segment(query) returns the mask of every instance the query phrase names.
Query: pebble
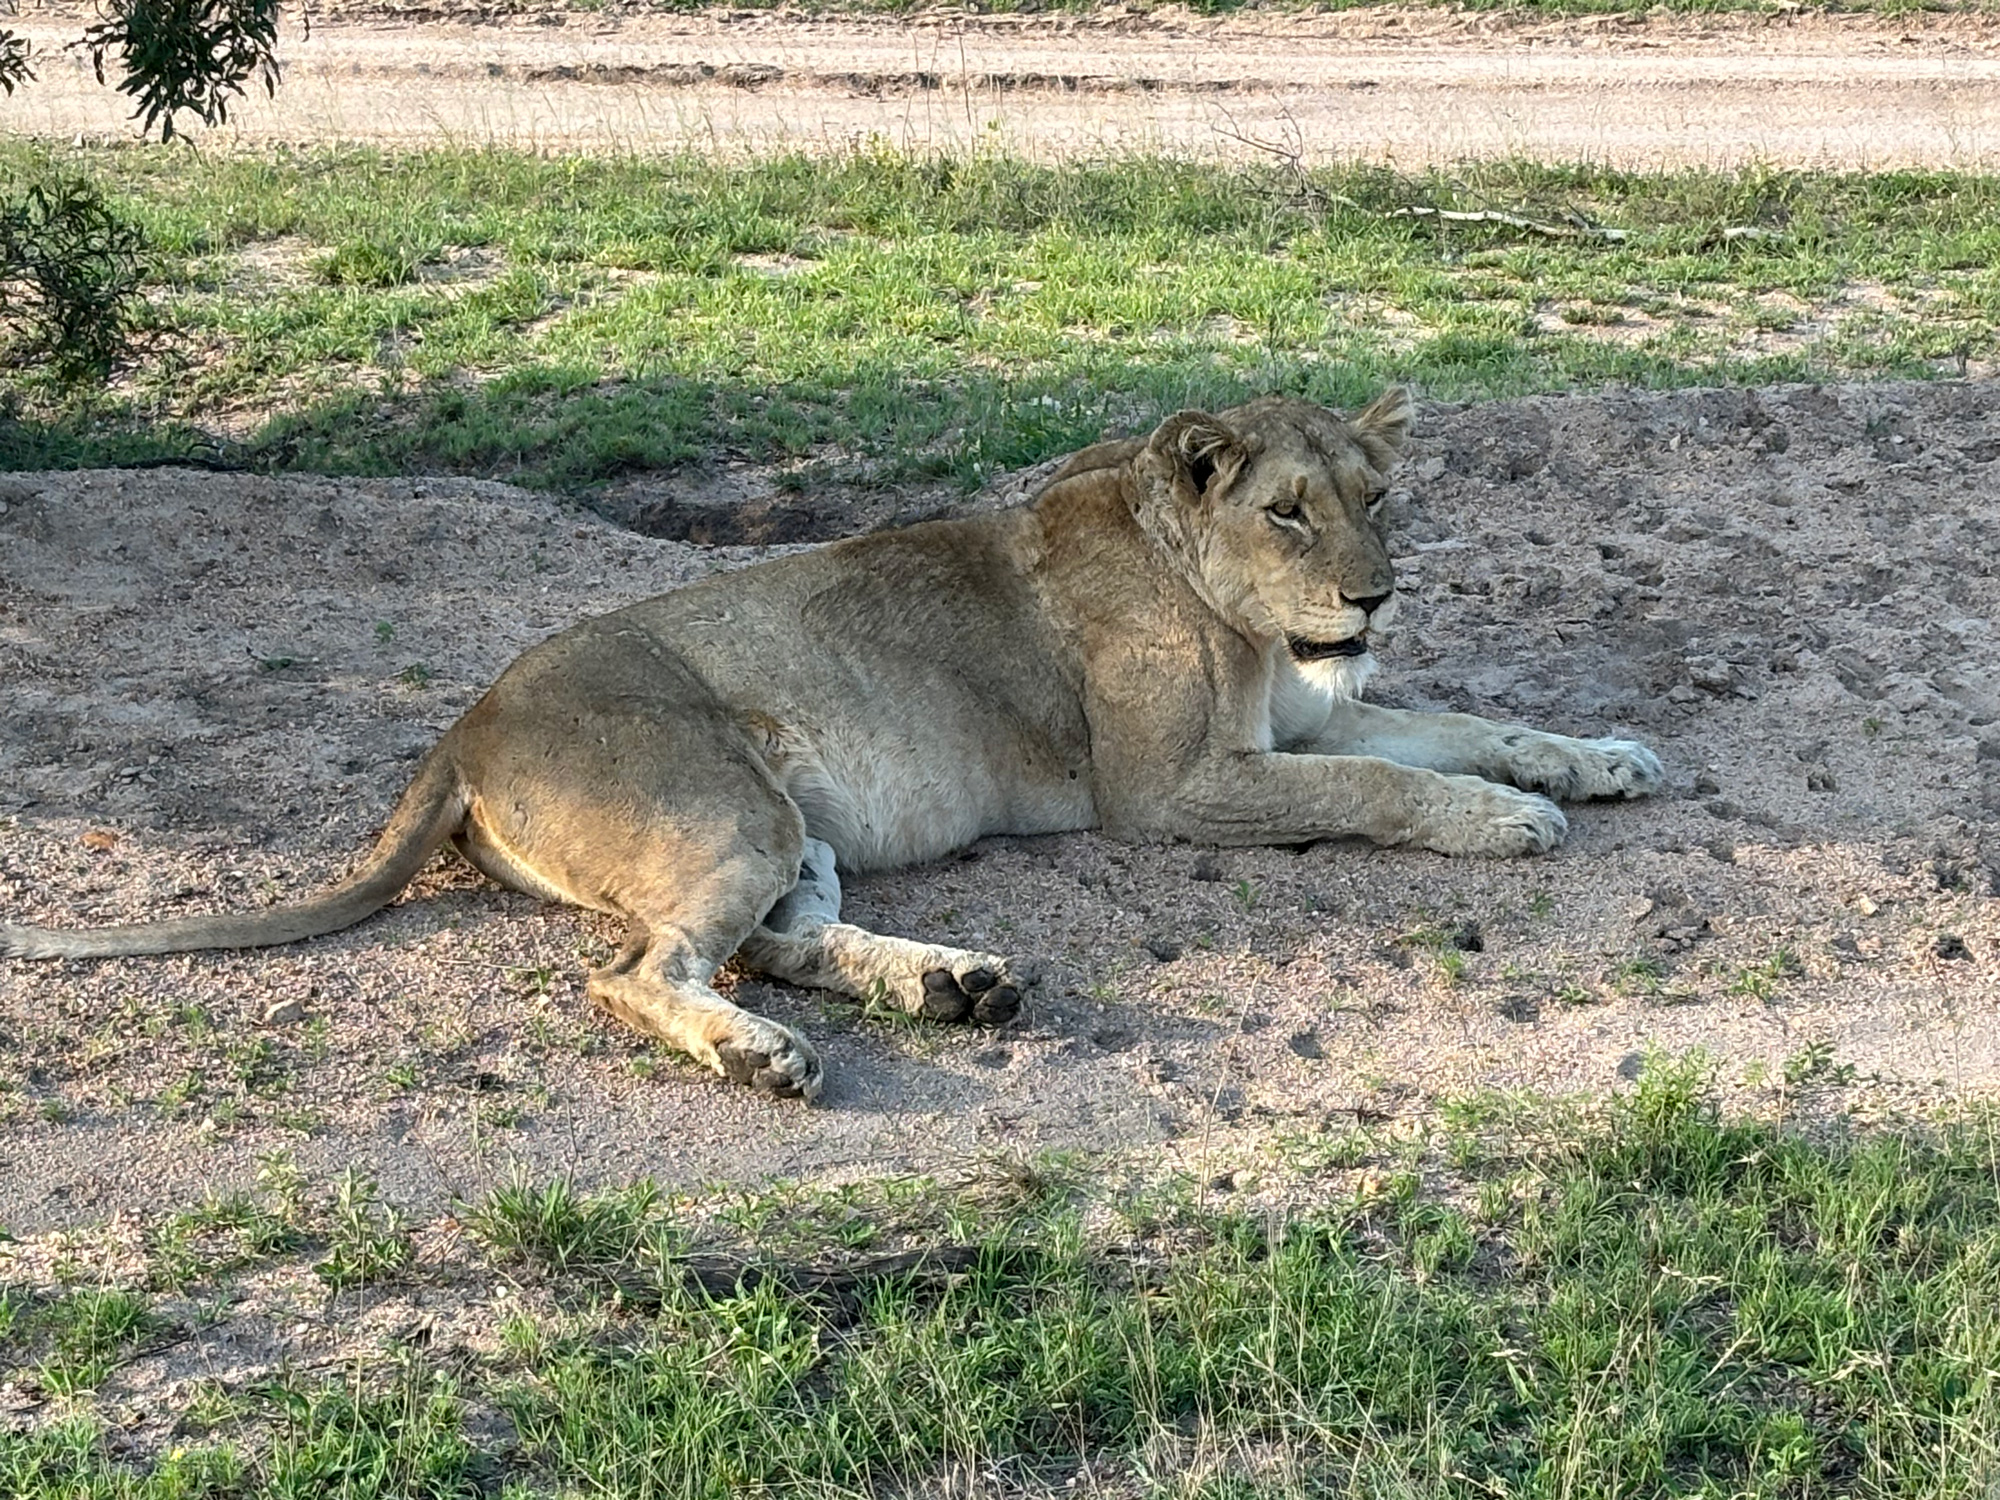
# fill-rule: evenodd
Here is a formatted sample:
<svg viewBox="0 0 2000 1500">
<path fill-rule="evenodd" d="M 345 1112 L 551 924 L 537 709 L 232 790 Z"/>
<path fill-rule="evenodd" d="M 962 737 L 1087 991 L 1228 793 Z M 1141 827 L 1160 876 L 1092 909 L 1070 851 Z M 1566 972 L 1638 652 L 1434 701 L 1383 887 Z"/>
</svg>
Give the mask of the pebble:
<svg viewBox="0 0 2000 1500">
<path fill-rule="evenodd" d="M 290 1025 L 302 1020 L 306 1013 L 303 1001 L 297 998 L 289 998 L 272 1003 L 264 1012 L 263 1021 L 265 1025 Z"/>
</svg>

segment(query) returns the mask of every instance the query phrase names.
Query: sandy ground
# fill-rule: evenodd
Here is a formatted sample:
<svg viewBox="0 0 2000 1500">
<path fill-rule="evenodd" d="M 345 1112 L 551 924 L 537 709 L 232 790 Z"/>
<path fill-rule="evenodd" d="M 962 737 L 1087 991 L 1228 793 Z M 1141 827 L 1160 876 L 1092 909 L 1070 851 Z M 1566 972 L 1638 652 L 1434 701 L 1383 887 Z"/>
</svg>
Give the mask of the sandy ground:
<svg viewBox="0 0 2000 1500">
<path fill-rule="evenodd" d="M 958 861 L 853 883 L 848 911 L 877 929 L 1042 957 L 1052 972 L 1020 1024 L 989 1034 L 866 1017 L 830 998 L 744 979 L 738 997 L 812 1033 L 830 1068 L 822 1107 L 778 1106 L 710 1078 L 586 1010 L 578 976 L 615 936 L 603 922 L 501 892 L 442 860 L 402 903 L 353 931 L 288 950 L 54 966 L 0 963 L 0 1222 L 20 1233 L 251 1183 L 259 1153 L 288 1148 L 311 1173 L 357 1165 L 418 1207 L 487 1186 L 513 1162 L 598 1183 L 651 1172 L 670 1182 L 938 1168 L 985 1153 L 1076 1147 L 1203 1171 L 1278 1159 L 1364 1117 L 1403 1118 L 1476 1088 L 1601 1092 L 1632 1076 L 1648 1047 L 1713 1049 L 1729 1086 L 1768 1101 L 1780 1085 L 1879 1113 L 2000 1089 L 2000 687 L 1995 686 L 2000 382 L 1551 398 L 1424 411 L 1422 444 L 1388 510 L 1407 607 L 1377 697 L 1651 741 L 1673 779 L 1662 800 L 1578 809 L 1568 846 L 1547 859 L 1488 864 L 1339 843 L 1293 852 L 1124 847 L 1091 835 L 986 842 Z M 267 903 L 337 875 L 371 835 L 422 749 L 520 649 L 579 616 L 756 556 L 643 537 L 539 495 L 476 481 L 354 481 L 155 472 L 12 476 L 0 496 L 0 913 L 65 924 Z"/>
<path fill-rule="evenodd" d="M 255 91 L 210 140 L 498 143 L 546 149 L 827 149 L 880 140 L 913 149 L 1005 146 L 1040 157 L 1143 148 L 1240 159 L 1276 148 L 1313 160 L 1363 158 L 1409 166 L 1504 155 L 1642 166 L 1773 162 L 1826 167 L 1990 166 L 2000 158 L 2000 18 L 1973 16 L 1887 18 L 1824 16 L 1610 19 L 1541 24 L 1425 11 L 1368 10 L 1321 16 L 1247 13 L 1210 21 L 1171 10 L 1065 18 L 933 16 L 911 20 L 827 20 L 770 12 L 628 15 L 547 9 L 335 7 L 283 40 L 286 80 L 274 101 Z M 83 30 L 84 12 L 49 6 L 8 22 L 42 48 L 39 83 L 0 102 L 0 128 L 64 138 L 130 136 L 126 98 L 96 84 L 83 57 L 58 50 Z"/>
</svg>

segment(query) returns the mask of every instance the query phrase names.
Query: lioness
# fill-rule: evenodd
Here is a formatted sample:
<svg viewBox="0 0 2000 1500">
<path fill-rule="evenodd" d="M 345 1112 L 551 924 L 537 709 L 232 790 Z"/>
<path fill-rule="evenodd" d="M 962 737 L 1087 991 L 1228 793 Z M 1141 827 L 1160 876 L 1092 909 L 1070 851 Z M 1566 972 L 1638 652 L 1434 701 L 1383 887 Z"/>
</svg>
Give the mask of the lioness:
<svg viewBox="0 0 2000 1500">
<path fill-rule="evenodd" d="M 882 936 L 839 921 L 839 874 L 934 859 L 986 835 L 1098 829 L 1120 839 L 1283 845 L 1346 835 L 1458 854 L 1510 855 L 1548 850 L 1567 830 L 1553 797 L 1638 796 L 1661 785 L 1659 760 L 1636 742 L 1573 739 L 1456 714 L 1420 714 L 1364 705 L 1357 696 L 1373 666 L 1368 633 L 1394 610 L 1392 564 L 1372 517 L 1412 422 L 1408 393 L 1391 389 L 1352 419 L 1298 400 L 1266 398 L 1217 414 L 1181 412 L 1145 437 L 1099 444 L 1070 458 L 1026 507 L 859 537 L 708 580 L 572 627 L 522 655 L 429 752 L 362 866 L 324 894 L 275 909 L 76 932 L 0 925 L 0 955 L 77 958 L 281 944 L 347 927 L 391 901 L 445 841 L 503 886 L 624 916 L 624 951 L 587 979 L 593 1001 L 734 1080 L 773 1095 L 815 1098 L 824 1069 L 808 1040 L 720 996 L 710 980 L 732 953 L 777 979 L 890 1002 L 934 1021 L 1004 1022 L 1034 976 L 1023 961 Z"/>
</svg>

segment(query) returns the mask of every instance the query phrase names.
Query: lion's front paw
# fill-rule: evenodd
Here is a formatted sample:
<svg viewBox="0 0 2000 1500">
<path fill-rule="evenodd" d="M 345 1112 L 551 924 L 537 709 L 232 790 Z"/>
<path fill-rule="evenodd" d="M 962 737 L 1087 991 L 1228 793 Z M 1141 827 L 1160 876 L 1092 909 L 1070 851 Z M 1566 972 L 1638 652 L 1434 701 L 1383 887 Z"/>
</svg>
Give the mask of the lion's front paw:
<svg viewBox="0 0 2000 1500">
<path fill-rule="evenodd" d="M 1594 769 L 1580 795 L 1596 798 L 1632 798 L 1654 794 L 1666 783 L 1660 758 L 1645 745 L 1633 741 L 1606 738 L 1584 742 L 1595 758 Z"/>
<path fill-rule="evenodd" d="M 1038 982 L 1039 968 L 1030 961 L 952 950 L 938 950 L 939 964 L 923 971 L 919 979 L 920 992 L 910 1012 L 938 1022 L 968 1022 L 981 1025 L 1001 1025 L 1018 1015 L 1024 990 Z"/>
<path fill-rule="evenodd" d="M 1658 756 L 1641 743 L 1613 738 L 1584 740 L 1552 735 L 1538 735 L 1532 740 L 1512 748 L 1508 763 L 1508 778 L 1516 785 L 1564 801 L 1609 798 L 1632 798 L 1652 794 L 1664 784 L 1664 774 Z"/>
<path fill-rule="evenodd" d="M 1452 797 L 1448 806 L 1431 812 L 1418 827 L 1412 841 L 1422 847 L 1446 854 L 1500 857 L 1545 853 L 1562 841 L 1568 830 L 1563 812 L 1547 798 L 1471 777 L 1451 776 Z"/>
<path fill-rule="evenodd" d="M 712 1067 L 732 1081 L 776 1097 L 799 1098 L 811 1103 L 820 1094 L 824 1080 L 824 1069 L 815 1049 L 802 1037 L 784 1026 L 744 1011 L 730 1018 L 727 1037 L 715 1043 Z"/>
</svg>

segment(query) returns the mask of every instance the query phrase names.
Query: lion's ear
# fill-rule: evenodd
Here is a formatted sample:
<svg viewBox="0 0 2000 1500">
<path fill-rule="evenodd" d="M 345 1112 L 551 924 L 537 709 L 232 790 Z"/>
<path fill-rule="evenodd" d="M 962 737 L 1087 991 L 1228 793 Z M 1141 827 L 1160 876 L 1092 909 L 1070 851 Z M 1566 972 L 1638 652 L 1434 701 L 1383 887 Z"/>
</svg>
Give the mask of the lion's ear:
<svg viewBox="0 0 2000 1500">
<path fill-rule="evenodd" d="M 1200 411 L 1183 411 L 1165 420 L 1147 442 L 1147 455 L 1183 475 L 1196 497 L 1205 497 L 1214 486 L 1233 479 L 1248 455 L 1241 440 L 1233 430 L 1215 416 Z"/>
<path fill-rule="evenodd" d="M 1395 386 L 1384 391 L 1352 419 L 1350 427 L 1368 455 L 1372 467 L 1386 475 L 1408 447 L 1414 417 L 1413 399 L 1407 387 Z"/>
</svg>

